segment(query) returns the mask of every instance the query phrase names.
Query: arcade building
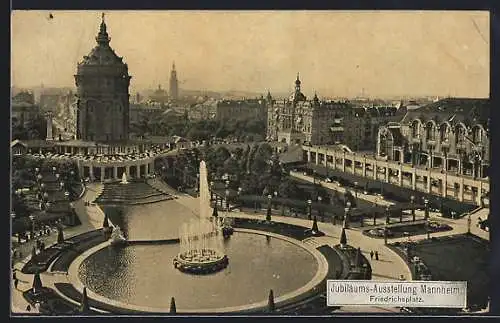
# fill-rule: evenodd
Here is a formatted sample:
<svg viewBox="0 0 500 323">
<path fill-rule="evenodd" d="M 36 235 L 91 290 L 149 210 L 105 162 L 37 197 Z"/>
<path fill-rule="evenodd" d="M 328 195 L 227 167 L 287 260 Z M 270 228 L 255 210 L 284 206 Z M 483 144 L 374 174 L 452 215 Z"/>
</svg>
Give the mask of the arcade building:
<svg viewBox="0 0 500 323">
<path fill-rule="evenodd" d="M 110 40 L 103 14 L 99 32 L 96 38 L 96 46 L 77 65 L 77 71 L 75 76 L 75 83 L 77 88 L 76 119 L 76 138 L 71 140 L 63 140 L 61 136 L 52 139 L 52 118 L 47 119 L 47 140 L 42 140 L 25 142 L 16 140 L 11 143 L 11 148 L 14 154 L 20 154 L 25 153 L 37 158 L 73 159 L 77 164 L 81 177 L 88 178 L 93 181 L 120 180 L 125 172 L 128 178 L 142 178 L 154 173 L 154 159 L 169 150 L 174 143 L 169 138 L 141 139 L 130 139 L 129 132 L 129 88 L 131 77 L 128 72 L 128 67 L 110 46 Z"/>
</svg>

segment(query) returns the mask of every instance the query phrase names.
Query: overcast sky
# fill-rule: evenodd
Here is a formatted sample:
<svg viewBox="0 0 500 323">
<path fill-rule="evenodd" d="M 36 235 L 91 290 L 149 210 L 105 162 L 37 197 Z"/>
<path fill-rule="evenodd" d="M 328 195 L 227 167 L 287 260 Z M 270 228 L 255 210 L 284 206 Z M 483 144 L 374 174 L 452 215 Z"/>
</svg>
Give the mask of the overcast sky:
<svg viewBox="0 0 500 323">
<path fill-rule="evenodd" d="M 171 64 L 175 61 L 182 88 L 223 91 L 230 90 L 285 92 L 292 90 L 297 72 L 301 75 L 304 93 L 310 97 L 316 90 L 319 96 L 354 96 L 363 93 L 368 96 L 428 95 L 474 97 L 489 97 L 489 12 L 412 12 L 274 11 L 107 11 L 105 17 L 112 46 L 119 56 L 123 56 L 132 76 L 131 93 L 161 84 L 167 88 Z M 14 11 L 12 15 L 12 83 L 16 87 L 49 86 L 73 86 L 77 62 L 93 48 L 101 19 L 101 11 L 53 11 L 53 19 L 49 19 L 49 11 Z"/>
</svg>

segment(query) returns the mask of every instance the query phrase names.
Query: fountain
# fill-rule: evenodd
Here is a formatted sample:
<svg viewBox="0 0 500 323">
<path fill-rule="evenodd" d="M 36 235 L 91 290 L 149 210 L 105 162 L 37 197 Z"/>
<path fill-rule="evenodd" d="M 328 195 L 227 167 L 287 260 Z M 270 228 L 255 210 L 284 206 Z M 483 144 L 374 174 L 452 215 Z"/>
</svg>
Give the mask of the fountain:
<svg viewBox="0 0 500 323">
<path fill-rule="evenodd" d="M 112 245 L 122 244 L 126 242 L 126 239 L 122 231 L 119 226 L 114 226 L 111 235 L 110 239 Z"/>
<path fill-rule="evenodd" d="M 228 257 L 222 251 L 223 241 L 224 237 L 223 232 L 223 219 L 219 217 L 215 218 L 211 216 L 210 195 L 208 184 L 206 162 L 200 161 L 200 180 L 199 184 L 200 200 L 199 220 L 192 220 L 188 223 L 184 223 L 180 228 L 180 249 L 179 253 L 173 260 L 174 267 L 184 272 L 199 274 L 205 274 L 215 272 L 224 269 L 228 264 Z"/>
<path fill-rule="evenodd" d="M 122 177 L 121 184 L 128 184 L 129 182 L 128 183 L 126 172 L 123 172 Z"/>
</svg>

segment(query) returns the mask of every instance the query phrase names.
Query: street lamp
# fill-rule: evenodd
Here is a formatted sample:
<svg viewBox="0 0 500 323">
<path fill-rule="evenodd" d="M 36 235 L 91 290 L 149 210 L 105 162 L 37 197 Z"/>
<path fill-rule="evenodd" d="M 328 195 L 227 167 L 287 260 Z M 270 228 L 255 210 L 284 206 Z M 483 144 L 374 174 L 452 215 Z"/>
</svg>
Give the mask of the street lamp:
<svg viewBox="0 0 500 323">
<path fill-rule="evenodd" d="M 424 207 L 425 205 L 424 214 L 424 219 L 428 220 L 429 216 L 429 201 L 428 199 L 424 199 Z"/>
<path fill-rule="evenodd" d="M 29 218 L 31 221 L 32 226 L 31 227 L 31 232 L 30 237 L 31 239 L 35 238 L 33 237 L 35 230 L 35 217 L 32 215 L 30 215 Z"/>
<path fill-rule="evenodd" d="M 60 178 L 60 174 L 58 173 L 55 174 L 56 179 L 59 179 Z"/>
<path fill-rule="evenodd" d="M 52 168 L 53 173 L 56 173 L 57 169 L 54 165 Z"/>
<path fill-rule="evenodd" d="M 277 209 L 277 202 L 278 192 L 276 191 L 274 191 L 274 196 L 275 200 L 274 205 L 275 203 L 274 208 Z"/>
<path fill-rule="evenodd" d="M 427 239 L 430 239 L 430 232 L 431 234 L 430 225 L 430 220 L 428 217 L 426 220 L 426 227 L 427 235 Z"/>
<path fill-rule="evenodd" d="M 230 191 L 228 190 L 225 191 L 226 203 L 226 212 L 229 212 L 229 197 Z"/>
<path fill-rule="evenodd" d="M 390 210 L 389 206 L 386 206 L 386 224 L 390 224 Z"/>
<path fill-rule="evenodd" d="M 311 220 L 312 218 L 312 200 L 310 199 L 308 200 L 307 201 L 308 209 L 307 211 L 308 215 L 308 219 Z"/>
<path fill-rule="evenodd" d="M 324 215 L 321 208 L 322 207 L 321 203 L 322 205 L 322 198 L 323 197 L 319 196 L 317 198 L 319 204 L 320 204 L 318 208 L 318 213 L 321 218 L 321 221 L 324 222 Z"/>
<path fill-rule="evenodd" d="M 40 170 L 37 166 L 35 169 L 35 173 L 37 173 L 37 175 L 40 171 Z"/>
<path fill-rule="evenodd" d="M 412 195 L 410 198 L 411 208 L 411 213 L 413 221 L 414 222 L 416 221 L 415 208 L 415 196 Z"/>
<path fill-rule="evenodd" d="M 355 180 L 354 185 L 355 197 L 357 200 L 357 192 L 358 182 L 356 181 Z"/>
<path fill-rule="evenodd" d="M 349 227 L 349 220 L 351 208 L 351 202 L 348 201 L 346 204 L 344 220 L 344 228 L 348 229 Z"/>
<path fill-rule="evenodd" d="M 470 234 L 471 232 L 471 215 L 469 212 L 467 220 L 467 233 Z"/>
</svg>

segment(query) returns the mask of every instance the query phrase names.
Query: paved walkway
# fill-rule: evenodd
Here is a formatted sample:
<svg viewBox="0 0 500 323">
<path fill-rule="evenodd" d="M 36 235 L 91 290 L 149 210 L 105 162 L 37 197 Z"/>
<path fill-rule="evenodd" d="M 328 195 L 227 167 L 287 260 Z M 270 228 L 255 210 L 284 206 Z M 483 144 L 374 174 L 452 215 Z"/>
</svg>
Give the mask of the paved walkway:
<svg viewBox="0 0 500 323">
<path fill-rule="evenodd" d="M 381 206 L 390 206 L 395 204 L 394 202 L 386 200 L 381 196 L 376 195 L 364 194 L 360 188 L 356 193 L 358 198 L 370 202 L 375 203 Z M 317 183 L 324 187 L 329 189 L 338 191 L 340 193 L 345 193 L 346 188 L 337 184 L 333 183 L 329 183 L 322 181 L 316 180 L 316 184 Z M 313 183 L 314 181 L 313 177 L 303 174 L 303 173 L 291 171 L 290 175 L 301 180 Z M 351 192 L 354 189 L 349 188 Z"/>
<path fill-rule="evenodd" d="M 88 185 L 82 198 L 72 203 L 79 218 L 82 224 L 78 226 L 65 228 L 64 233 L 65 238 L 69 238 L 102 227 L 104 219 L 104 215 L 96 205 L 85 206 L 85 201 L 94 201 L 97 196 L 102 192 L 102 184 L 94 183 Z M 28 313 L 38 313 L 38 311 L 32 307 L 31 311 L 26 310 L 28 303 L 23 297 L 22 292 L 28 290 L 32 287 L 33 275 L 23 274 L 21 270 L 25 263 L 29 261 L 31 250 L 34 245 L 36 240 L 31 240 L 18 247 L 17 250 L 21 250 L 23 254 L 29 256 L 23 259 L 19 259 L 14 263 L 14 268 L 17 269 L 16 275 L 19 280 L 18 289 L 16 290 L 11 278 L 11 308 L 13 313 L 27 314 Z M 60 281 L 60 277 L 57 278 L 53 277 L 62 275 L 46 272 L 41 274 L 42 283 L 46 286 L 53 287 L 53 281 Z M 57 233 L 50 234 L 52 235 L 40 237 L 40 240 L 44 242 L 47 247 L 57 242 Z"/>
</svg>

